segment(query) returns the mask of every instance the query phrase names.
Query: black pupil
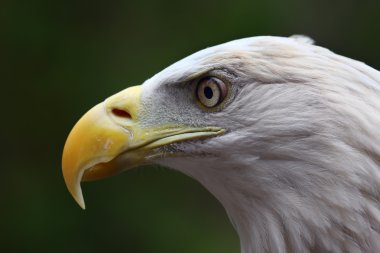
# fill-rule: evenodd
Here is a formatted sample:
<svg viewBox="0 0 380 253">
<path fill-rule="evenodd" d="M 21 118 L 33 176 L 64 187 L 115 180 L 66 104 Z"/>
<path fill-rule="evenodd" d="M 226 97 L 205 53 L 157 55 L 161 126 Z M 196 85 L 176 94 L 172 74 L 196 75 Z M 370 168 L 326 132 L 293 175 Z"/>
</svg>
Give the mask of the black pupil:
<svg viewBox="0 0 380 253">
<path fill-rule="evenodd" d="M 213 96 L 213 92 L 211 88 L 209 87 L 205 87 L 204 90 L 204 94 L 207 99 L 211 99 Z"/>
</svg>

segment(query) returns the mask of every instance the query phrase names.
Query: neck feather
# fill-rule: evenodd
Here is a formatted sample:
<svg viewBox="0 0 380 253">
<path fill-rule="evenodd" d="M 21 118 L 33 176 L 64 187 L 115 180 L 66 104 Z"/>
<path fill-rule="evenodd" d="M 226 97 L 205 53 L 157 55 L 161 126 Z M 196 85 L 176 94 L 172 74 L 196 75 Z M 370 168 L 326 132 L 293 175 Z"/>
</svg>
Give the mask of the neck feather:
<svg viewBox="0 0 380 253">
<path fill-rule="evenodd" d="M 347 178 L 347 173 L 330 170 L 320 164 L 319 166 L 296 159 L 274 159 L 274 156 L 252 158 L 245 164 L 241 161 L 234 163 L 223 164 L 205 159 L 189 160 L 183 158 L 168 160 L 164 164 L 170 167 L 178 169 L 197 180 L 209 190 L 224 206 L 231 221 L 240 237 L 242 253 L 267 253 L 276 252 L 281 253 L 316 252 L 378 252 L 380 248 L 380 220 L 379 197 L 370 189 L 363 189 L 363 183 L 356 178 Z M 366 180 L 372 180 L 367 174 Z M 234 160 L 231 156 L 229 162 Z"/>
</svg>

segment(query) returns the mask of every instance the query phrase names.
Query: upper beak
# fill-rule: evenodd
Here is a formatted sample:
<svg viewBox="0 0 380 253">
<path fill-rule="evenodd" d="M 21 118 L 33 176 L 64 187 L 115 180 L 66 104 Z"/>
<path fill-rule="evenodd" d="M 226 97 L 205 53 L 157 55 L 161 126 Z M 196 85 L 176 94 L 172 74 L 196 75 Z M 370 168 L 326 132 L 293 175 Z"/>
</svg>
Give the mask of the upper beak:
<svg viewBox="0 0 380 253">
<path fill-rule="evenodd" d="M 175 142 L 198 138 L 203 138 L 222 134 L 224 130 L 217 127 L 190 127 L 172 123 L 166 124 L 162 123 L 157 126 L 143 127 L 139 123 L 139 112 L 141 96 L 141 86 L 134 86 L 120 92 L 97 105 L 88 112 L 79 120 L 70 133 L 66 142 L 63 153 L 62 162 L 62 167 L 64 179 L 69 191 L 80 206 L 84 209 L 85 206 L 80 185 L 81 181 L 100 179 L 115 174 L 119 172 L 142 164 L 155 158 L 163 156 L 162 150 L 156 148 Z"/>
<path fill-rule="evenodd" d="M 80 185 L 81 180 L 91 180 L 103 178 L 115 174 L 124 167 L 108 163 L 124 151 L 136 145 L 131 139 L 130 133 L 135 126 L 140 97 L 141 89 L 138 85 L 127 89 L 115 95 L 104 102 L 97 105 L 90 110 L 79 120 L 70 133 L 66 142 L 63 153 L 62 162 L 63 175 L 67 186 L 70 192 L 79 205 L 84 209 L 85 206 Z M 125 168 L 130 167 L 134 164 L 130 166 L 125 165 Z M 122 105 L 119 101 L 123 101 Z"/>
</svg>

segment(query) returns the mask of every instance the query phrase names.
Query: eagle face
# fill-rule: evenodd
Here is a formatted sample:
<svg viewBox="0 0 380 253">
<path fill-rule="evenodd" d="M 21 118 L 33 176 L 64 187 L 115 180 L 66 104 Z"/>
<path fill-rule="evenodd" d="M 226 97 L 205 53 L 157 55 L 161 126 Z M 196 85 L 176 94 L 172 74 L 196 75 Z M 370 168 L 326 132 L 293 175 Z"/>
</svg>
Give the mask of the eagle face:
<svg viewBox="0 0 380 253">
<path fill-rule="evenodd" d="M 380 125 L 380 73 L 360 62 L 337 55 L 326 49 L 312 45 L 310 38 L 296 36 L 288 38 L 272 37 L 256 37 L 238 40 L 202 50 L 173 64 L 138 86 L 131 87 L 112 96 L 93 108 L 81 118 L 71 132 L 65 145 L 62 162 L 63 173 L 68 189 L 79 204 L 85 208 L 80 185 L 81 181 L 100 179 L 143 164 L 156 163 L 181 171 L 199 181 L 222 203 L 240 237 L 243 252 L 380 252 L 380 139 L 378 132 Z"/>
</svg>

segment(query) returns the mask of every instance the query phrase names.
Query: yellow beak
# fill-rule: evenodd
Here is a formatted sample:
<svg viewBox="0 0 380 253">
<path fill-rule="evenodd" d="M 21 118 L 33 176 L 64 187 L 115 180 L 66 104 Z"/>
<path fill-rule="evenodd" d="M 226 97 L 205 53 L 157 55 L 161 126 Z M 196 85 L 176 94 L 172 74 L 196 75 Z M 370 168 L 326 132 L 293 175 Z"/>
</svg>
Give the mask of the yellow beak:
<svg viewBox="0 0 380 253">
<path fill-rule="evenodd" d="M 173 124 L 161 124 L 158 126 L 142 128 L 139 123 L 139 114 L 141 95 L 141 86 L 134 86 L 120 92 L 94 107 L 89 111 L 79 120 L 70 133 L 66 142 L 63 153 L 62 162 L 62 168 L 64 179 L 69 191 L 80 206 L 84 209 L 85 205 L 80 184 L 83 181 L 95 180 L 110 176 L 127 169 L 149 162 L 153 159 L 167 155 L 165 152 L 156 148 L 175 142 L 198 138 L 202 138 L 222 134 L 224 130 L 217 127 L 200 127 L 196 128 Z"/>
<path fill-rule="evenodd" d="M 85 208 L 84 202 L 80 185 L 81 181 L 100 179 L 117 173 L 122 169 L 109 162 L 129 147 L 134 146 L 129 143 L 131 130 L 136 125 L 134 119 L 137 115 L 141 90 L 139 86 L 135 86 L 127 89 L 115 95 L 104 102 L 97 105 L 90 110 L 79 120 L 70 133 L 66 142 L 63 153 L 62 162 L 63 174 L 67 187 L 74 198 L 83 209 Z M 125 121 L 125 126 L 118 124 L 118 121 Z M 124 104 L 118 102 L 123 100 Z M 115 113 L 116 111 L 116 115 L 109 115 Z"/>
</svg>

